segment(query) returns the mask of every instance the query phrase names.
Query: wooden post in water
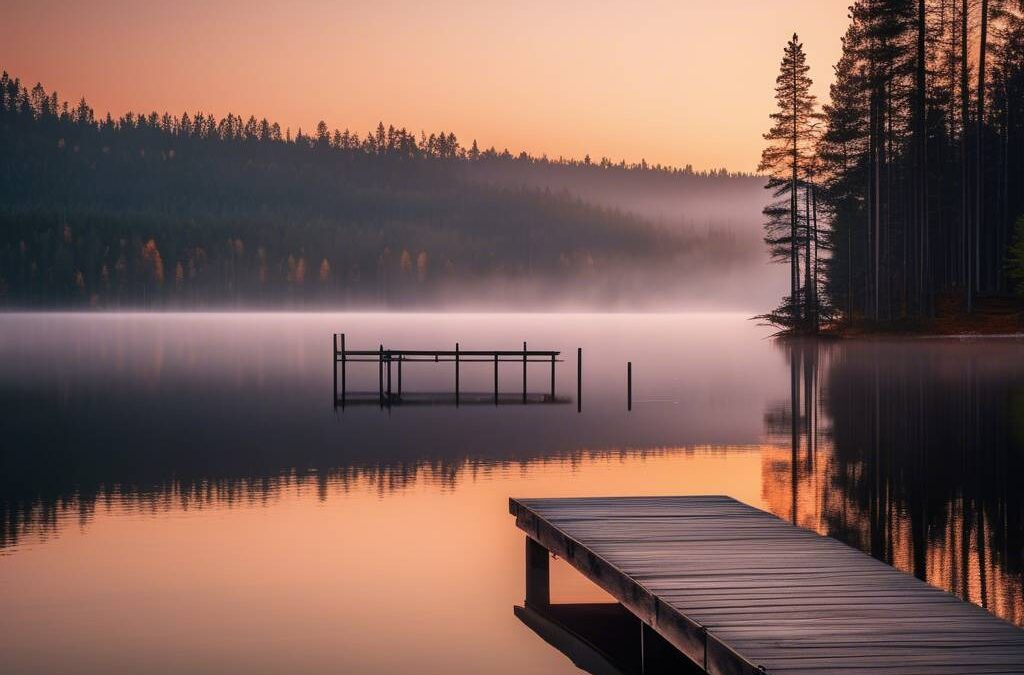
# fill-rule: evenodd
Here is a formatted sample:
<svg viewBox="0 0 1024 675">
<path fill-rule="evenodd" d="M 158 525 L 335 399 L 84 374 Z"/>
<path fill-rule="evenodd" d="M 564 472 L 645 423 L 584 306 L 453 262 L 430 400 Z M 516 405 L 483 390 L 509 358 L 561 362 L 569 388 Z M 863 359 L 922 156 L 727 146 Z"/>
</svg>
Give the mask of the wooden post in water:
<svg viewBox="0 0 1024 675">
<path fill-rule="evenodd" d="M 580 347 L 577 351 L 577 409 L 578 413 L 582 411 L 582 348 Z"/>
<path fill-rule="evenodd" d="M 386 353 L 387 369 L 387 405 L 390 407 L 392 400 L 392 354 L 390 350 Z"/>
<path fill-rule="evenodd" d="M 404 357 L 400 355 L 399 357 L 397 369 L 398 369 L 397 393 L 400 399 L 402 395 L 402 362 L 404 359 Z"/>
<path fill-rule="evenodd" d="M 494 355 L 494 404 L 498 405 L 499 390 L 498 381 L 498 364 L 499 358 L 497 352 Z"/>
<path fill-rule="evenodd" d="M 527 401 L 527 344 L 524 340 L 523 347 L 523 378 L 522 401 L 524 405 Z"/>
<path fill-rule="evenodd" d="M 345 404 L 346 394 L 346 339 L 345 333 L 341 333 L 341 382 L 342 382 L 341 389 L 341 397 L 342 407 L 344 408 Z"/>
<path fill-rule="evenodd" d="M 332 336 L 332 350 L 333 372 L 333 395 L 332 404 L 336 407 L 338 399 L 338 334 L 335 332 Z"/>
<path fill-rule="evenodd" d="M 552 402 L 555 400 L 555 380 L 556 358 L 553 353 L 551 356 L 551 383 L 550 398 Z"/>
<path fill-rule="evenodd" d="M 627 362 L 627 410 L 631 412 L 632 406 L 632 362 Z"/>
<path fill-rule="evenodd" d="M 383 352 L 383 346 L 381 343 L 379 346 L 378 360 L 379 388 L 379 402 L 382 408 L 383 407 L 384 397 L 383 372 L 384 355 Z"/>
<path fill-rule="evenodd" d="M 548 550 L 527 535 L 526 539 L 525 574 L 525 605 L 534 607 L 543 608 L 550 605 L 550 591 L 549 554 Z"/>
<path fill-rule="evenodd" d="M 456 405 L 459 406 L 460 392 L 460 368 L 459 345 L 457 342 L 455 348 L 455 397 Z"/>
</svg>

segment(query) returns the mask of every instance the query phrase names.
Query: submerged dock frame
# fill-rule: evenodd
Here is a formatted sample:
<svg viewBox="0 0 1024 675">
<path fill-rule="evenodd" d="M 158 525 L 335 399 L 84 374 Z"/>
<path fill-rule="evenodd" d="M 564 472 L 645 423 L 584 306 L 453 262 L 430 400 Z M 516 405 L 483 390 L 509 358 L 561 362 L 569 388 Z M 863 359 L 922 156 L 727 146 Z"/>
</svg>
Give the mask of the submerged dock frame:
<svg viewBox="0 0 1024 675">
<path fill-rule="evenodd" d="M 556 401 L 556 364 L 561 362 L 559 350 L 529 350 L 525 341 L 522 350 L 462 350 L 457 342 L 453 350 L 415 350 L 386 348 L 381 343 L 376 350 L 351 350 L 347 348 L 345 333 L 333 334 L 332 356 L 334 371 L 334 400 L 344 407 L 348 395 L 347 370 L 348 363 L 378 363 L 378 398 L 381 406 L 401 402 L 403 393 L 403 363 L 454 363 L 454 394 L 456 406 L 460 403 L 461 391 L 461 366 L 466 363 L 493 363 L 493 405 L 499 404 L 499 363 L 522 363 L 522 385 L 521 400 L 524 405 L 528 402 L 528 388 L 527 366 L 532 363 L 550 364 L 550 392 L 545 400 L 551 402 Z M 397 363 L 397 388 L 393 390 L 392 365 Z M 581 385 L 581 368 L 578 363 L 578 398 Z M 581 349 L 577 360 L 581 363 Z M 339 388 L 339 364 L 340 368 L 340 393 Z"/>
</svg>

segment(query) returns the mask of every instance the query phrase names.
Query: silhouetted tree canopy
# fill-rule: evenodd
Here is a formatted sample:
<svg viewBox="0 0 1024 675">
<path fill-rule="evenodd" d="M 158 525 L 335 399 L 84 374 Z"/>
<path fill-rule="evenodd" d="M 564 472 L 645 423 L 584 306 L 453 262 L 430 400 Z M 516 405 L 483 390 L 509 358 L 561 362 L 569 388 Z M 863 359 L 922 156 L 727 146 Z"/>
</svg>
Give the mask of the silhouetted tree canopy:
<svg viewBox="0 0 1024 675">
<path fill-rule="evenodd" d="M 205 113 L 96 115 L 84 99 L 72 106 L 37 84 L 30 89 L 4 72 L 0 84 L 0 299 L 7 306 L 134 306 L 320 303 L 334 305 L 412 303 L 438 298 L 453 287 L 473 288 L 478 282 L 575 284 L 587 289 L 620 285 L 620 272 L 689 270 L 734 256 L 735 241 L 686 236 L 655 227 L 640 217 L 588 204 L 565 192 L 493 180 L 481 169 L 506 164 L 694 178 L 726 178 L 726 171 L 699 175 L 689 168 L 550 160 L 461 145 L 453 132 L 420 133 L 382 124 L 365 135 L 318 124 L 312 134 L 283 128 L 275 122 L 230 113 L 220 119 Z M 680 255 L 697 261 L 679 267 Z"/>
<path fill-rule="evenodd" d="M 818 192 L 826 226 L 804 230 L 821 236 L 821 254 L 804 256 L 824 273 L 805 280 L 799 294 L 817 296 L 821 302 L 811 303 L 821 317 L 884 324 L 934 316 L 937 299 L 972 312 L 978 296 L 999 296 L 1015 291 L 1020 247 L 1014 248 L 1014 224 L 1024 213 L 1024 4 L 1019 0 L 856 0 L 850 10 L 851 19 L 824 112 L 824 125 L 816 136 L 816 172 L 810 180 L 812 196 Z M 794 324 L 779 314 L 781 324 Z"/>
</svg>

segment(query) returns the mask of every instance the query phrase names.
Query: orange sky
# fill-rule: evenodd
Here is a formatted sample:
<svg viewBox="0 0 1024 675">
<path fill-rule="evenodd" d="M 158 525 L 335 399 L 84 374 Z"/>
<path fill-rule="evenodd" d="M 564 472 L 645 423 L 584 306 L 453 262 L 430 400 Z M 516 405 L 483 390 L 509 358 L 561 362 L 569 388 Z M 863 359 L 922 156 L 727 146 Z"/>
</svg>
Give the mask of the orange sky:
<svg viewBox="0 0 1024 675">
<path fill-rule="evenodd" d="M 552 156 L 603 156 L 708 168 L 755 169 L 771 110 L 774 81 L 784 43 L 794 30 L 804 41 L 820 98 L 824 97 L 846 24 L 848 0 L 758 0 L 590 1 L 382 0 L 364 3 L 318 0 L 289 2 L 180 0 L 158 3 L 136 0 L 5 0 L 0 19 L 8 28 L 0 52 L 0 67 L 73 100 L 84 93 L 98 111 L 156 110 L 252 113 L 311 131 L 320 118 L 333 126 L 365 132 L 381 120 L 416 130 L 454 130 L 461 141 Z"/>
</svg>

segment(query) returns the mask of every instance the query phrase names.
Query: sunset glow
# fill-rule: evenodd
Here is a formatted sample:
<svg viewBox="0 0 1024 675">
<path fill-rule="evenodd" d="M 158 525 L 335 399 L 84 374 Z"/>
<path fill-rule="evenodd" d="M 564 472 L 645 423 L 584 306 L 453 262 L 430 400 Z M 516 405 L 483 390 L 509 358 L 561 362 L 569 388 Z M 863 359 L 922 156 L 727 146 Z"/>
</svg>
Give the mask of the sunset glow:
<svg viewBox="0 0 1024 675">
<path fill-rule="evenodd" d="M 323 674 L 833 673 L 1024 672 L 1024 365 L 1024 102 L 1024 0 L 520 0 L 277 0 L 1 0 L 0 80 L 0 675 Z"/>
<path fill-rule="evenodd" d="M 71 101 L 85 95 L 98 112 L 148 111 L 235 113 L 279 120 L 281 125 L 310 132 L 321 118 L 333 127 L 366 133 L 381 120 L 416 131 L 452 130 L 462 142 L 539 155 L 598 158 L 749 171 L 756 168 L 782 46 L 795 29 L 804 41 L 819 97 L 824 100 L 847 20 L 847 0 L 730 0 L 726 2 L 562 2 L 478 3 L 455 0 L 427 3 L 393 0 L 378 3 L 280 2 L 184 2 L 160 4 L 111 0 L 101 3 L 13 0 L 0 13 L 6 23 L 20 27 L 6 38 L 0 67 L 27 80 L 43 82 Z"/>
</svg>

